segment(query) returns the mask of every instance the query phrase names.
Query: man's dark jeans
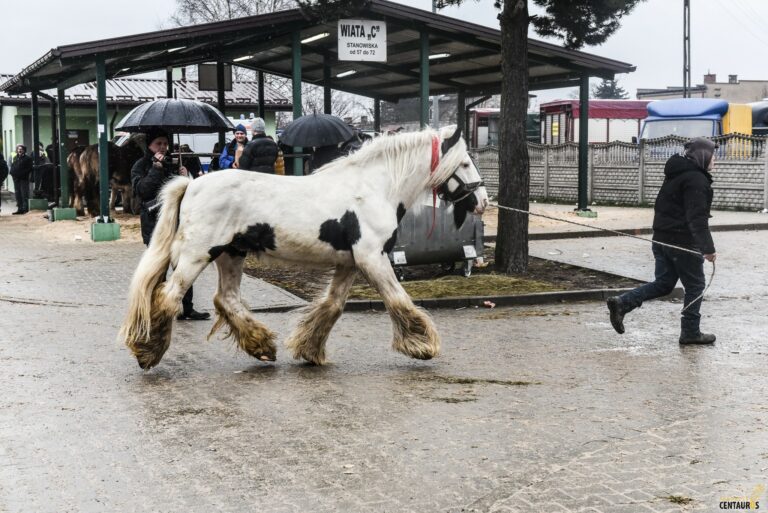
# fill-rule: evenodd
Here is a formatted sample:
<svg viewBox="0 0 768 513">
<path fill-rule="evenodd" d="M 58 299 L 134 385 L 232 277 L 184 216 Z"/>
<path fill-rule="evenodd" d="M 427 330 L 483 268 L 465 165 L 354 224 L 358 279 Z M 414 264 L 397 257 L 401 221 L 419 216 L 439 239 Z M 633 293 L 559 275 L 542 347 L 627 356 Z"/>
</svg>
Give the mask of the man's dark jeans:
<svg viewBox="0 0 768 513">
<path fill-rule="evenodd" d="M 705 279 L 703 267 L 704 259 L 702 255 L 698 255 L 659 245 L 655 243 L 652 248 L 655 259 L 655 280 L 624 294 L 619 297 L 623 311 L 628 312 L 642 305 L 644 301 L 664 296 L 672 292 L 678 280 L 682 282 L 685 292 L 684 300 L 686 305 L 702 294 L 705 287 Z M 701 298 L 688 307 L 682 315 L 681 324 L 681 334 L 687 336 L 697 336 L 700 332 L 700 310 Z"/>
<path fill-rule="evenodd" d="M 25 212 L 29 210 L 28 199 L 29 201 L 30 185 L 30 181 L 27 179 L 18 179 L 14 177 L 13 180 L 15 193 L 15 197 L 17 205 L 17 210 L 21 212 Z"/>
</svg>

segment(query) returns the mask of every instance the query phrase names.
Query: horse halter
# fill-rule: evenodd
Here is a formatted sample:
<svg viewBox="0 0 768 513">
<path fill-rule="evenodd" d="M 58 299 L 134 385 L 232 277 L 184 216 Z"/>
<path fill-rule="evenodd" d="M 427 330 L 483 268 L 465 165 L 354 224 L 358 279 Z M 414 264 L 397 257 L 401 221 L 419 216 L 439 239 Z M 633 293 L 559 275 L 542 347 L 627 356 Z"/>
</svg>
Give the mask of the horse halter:
<svg viewBox="0 0 768 513">
<path fill-rule="evenodd" d="M 482 186 L 484 186 L 484 181 L 466 183 L 458 175 L 455 170 L 448 179 L 437 187 L 434 191 L 438 197 L 443 200 L 454 203 L 458 202 L 472 194 Z M 459 128 L 450 138 L 444 141 L 441 146 L 442 154 L 445 154 L 451 147 L 457 143 L 460 137 L 461 131 Z M 433 138 L 431 172 L 434 172 L 439 161 L 439 156 L 437 148 L 438 140 Z M 448 187 L 448 183 L 452 179 L 458 183 L 458 187 L 452 191 Z M 478 168 L 474 159 L 470 156 L 471 161 L 477 170 Z"/>
<path fill-rule="evenodd" d="M 454 203 L 457 203 L 472 194 L 484 185 L 484 181 L 472 182 L 469 183 L 465 182 L 454 172 L 450 177 L 437 188 L 437 194 L 440 199 Z M 452 191 L 448 188 L 448 182 L 452 179 L 458 183 L 458 187 Z"/>
<path fill-rule="evenodd" d="M 443 200 L 456 203 L 462 200 L 472 194 L 484 185 L 484 181 L 472 182 L 468 183 L 463 181 L 455 171 L 447 180 L 438 186 L 437 191 L 438 196 Z M 452 179 L 458 183 L 458 187 L 452 191 L 448 188 L 448 183 Z M 474 159 L 470 156 L 471 161 L 476 169 L 479 169 Z"/>
</svg>

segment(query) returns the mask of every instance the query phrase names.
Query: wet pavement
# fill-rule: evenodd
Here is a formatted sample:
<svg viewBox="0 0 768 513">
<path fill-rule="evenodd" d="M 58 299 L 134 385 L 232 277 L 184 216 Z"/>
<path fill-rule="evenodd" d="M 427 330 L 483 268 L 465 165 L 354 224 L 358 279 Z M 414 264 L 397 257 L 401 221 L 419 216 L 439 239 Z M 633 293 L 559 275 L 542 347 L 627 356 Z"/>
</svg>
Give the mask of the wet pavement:
<svg viewBox="0 0 768 513">
<path fill-rule="evenodd" d="M 627 318 L 628 333 L 619 337 L 609 325 L 603 303 L 593 303 L 431 312 L 443 337 L 443 355 L 431 362 L 412 361 L 388 349 L 391 330 L 385 313 L 344 313 L 328 342 L 330 365 L 317 369 L 292 360 L 281 346 L 276 365 L 259 363 L 234 349 L 230 342 L 205 341 L 211 322 L 179 322 L 171 347 L 159 367 L 144 373 L 115 337 L 122 316 L 126 285 L 143 248 L 139 243 L 51 242 L 7 224 L 4 207 L 0 227 L 3 260 L 0 276 L 0 512 L 116 511 L 415 512 L 435 511 L 554 512 L 720 511 L 719 501 L 748 496 L 768 483 L 766 300 L 768 280 L 763 262 L 768 232 L 731 232 L 715 234 L 719 256 L 716 276 L 702 308 L 705 326 L 719 335 L 715 347 L 679 347 L 676 341 L 680 302 L 650 302 Z M 531 253 L 642 278 L 650 278 L 650 250 L 644 243 L 615 238 L 532 242 Z M 295 299 L 254 279 L 246 285 L 250 305 L 286 304 Z M 285 337 L 298 312 L 259 314 L 260 320 Z M 196 305 L 209 310 L 214 276 L 207 274 L 196 287 Z"/>
</svg>

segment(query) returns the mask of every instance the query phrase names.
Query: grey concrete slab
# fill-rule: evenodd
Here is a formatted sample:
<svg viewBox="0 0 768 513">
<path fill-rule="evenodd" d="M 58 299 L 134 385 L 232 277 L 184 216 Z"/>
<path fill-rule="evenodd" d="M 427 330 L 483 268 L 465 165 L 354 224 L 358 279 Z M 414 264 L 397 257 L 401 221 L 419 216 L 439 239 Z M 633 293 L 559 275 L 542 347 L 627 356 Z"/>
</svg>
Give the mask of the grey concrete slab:
<svg viewBox="0 0 768 513">
<path fill-rule="evenodd" d="M 765 292 L 764 239 L 745 232 L 717 239 L 721 267 L 702 313 L 719 338 L 714 347 L 680 347 L 676 341 L 679 304 L 650 301 L 628 319 L 626 335 L 618 336 L 610 326 L 603 302 L 431 312 L 443 339 L 443 355 L 431 361 L 413 361 L 389 349 L 390 321 L 384 313 L 344 313 L 328 341 L 329 365 L 317 369 L 292 360 L 281 346 L 275 364 L 259 364 L 223 341 L 204 342 L 211 322 L 178 322 L 171 347 L 158 367 L 146 373 L 114 338 L 123 314 L 122 297 L 140 246 L 120 244 L 89 245 L 87 253 L 62 252 L 37 236 L 11 233 L 0 223 L 0 233 L 10 252 L 3 252 L 0 279 L 0 512 L 110 511 L 161 512 L 189 511 L 358 512 L 718 511 L 723 497 L 746 496 L 766 483 L 768 465 Z M 558 244 L 563 253 L 604 255 L 601 266 L 624 275 L 650 257 L 649 247 L 572 247 Z M 283 339 L 300 316 L 299 312 L 258 314 Z M 86 270 L 91 274 L 74 279 L 69 275 Z M 10 296 L 40 300 L 16 302 Z M 685 507 L 670 500 L 691 500 Z"/>
<path fill-rule="evenodd" d="M 654 261 L 651 252 L 651 242 L 626 237 L 612 237 L 532 241 L 529 246 L 531 255 L 647 281 L 652 280 L 654 275 Z M 768 294 L 768 273 L 766 269 L 768 258 L 765 249 L 768 245 L 768 231 L 742 231 L 740 232 L 718 232 L 713 234 L 718 257 L 716 261 L 715 278 L 708 294 L 763 298 Z M 710 276 L 712 268 L 711 263 L 705 262 L 705 273 Z"/>
<path fill-rule="evenodd" d="M 95 244 L 88 241 L 53 242 L 40 240 L 30 243 L 30 234 L 23 233 L 19 228 L 6 225 L 1 242 L 4 260 L 14 262 L 14 266 L 0 266 L 0 296 L 21 301 L 41 301 L 77 305 L 83 304 L 105 306 L 123 304 L 131 276 L 144 250 L 144 245 L 135 242 L 99 243 Z M 242 285 L 242 298 L 253 308 L 303 305 L 307 302 L 282 289 L 244 274 Z M 194 286 L 195 309 L 213 312 L 212 299 L 216 289 L 218 277 L 215 266 L 210 265 L 200 275 Z"/>
</svg>

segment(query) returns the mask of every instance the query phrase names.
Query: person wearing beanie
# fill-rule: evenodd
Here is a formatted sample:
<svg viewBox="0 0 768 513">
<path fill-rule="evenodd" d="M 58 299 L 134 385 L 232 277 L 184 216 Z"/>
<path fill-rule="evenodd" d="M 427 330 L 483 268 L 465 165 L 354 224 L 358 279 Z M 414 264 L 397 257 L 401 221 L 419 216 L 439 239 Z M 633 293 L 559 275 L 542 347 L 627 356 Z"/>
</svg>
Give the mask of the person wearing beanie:
<svg viewBox="0 0 768 513">
<path fill-rule="evenodd" d="M 655 261 L 655 280 L 619 296 L 610 297 L 607 301 L 611 324 L 620 335 L 624 332 L 623 316 L 642 305 L 644 301 L 664 296 L 672 292 L 678 280 L 682 283 L 685 293 L 684 300 L 685 308 L 681 318 L 680 344 L 713 344 L 716 339 L 715 335 L 702 333 L 700 329 L 700 296 L 705 289 L 704 260 L 715 262 L 716 252 L 708 223 L 713 196 L 711 173 L 714 167 L 716 144 L 707 138 L 695 138 L 684 144 L 684 155 L 674 154 L 666 163 L 664 171 L 665 178 L 654 205 L 653 240 L 689 249 L 701 253 L 696 254 L 657 244 L 651 245 Z"/>
<path fill-rule="evenodd" d="M 219 168 L 222 169 L 237 168 L 239 164 L 237 157 L 238 152 L 242 153 L 243 150 L 248 141 L 246 127 L 242 124 L 238 124 L 235 128 L 235 135 L 233 140 L 226 144 L 219 158 Z"/>
<path fill-rule="evenodd" d="M 140 219 L 142 239 L 145 245 L 149 245 L 159 214 L 157 198 L 164 184 L 177 175 L 189 176 L 188 170 L 183 165 L 178 168 L 178 173 L 173 170 L 172 160 L 168 154 L 170 136 L 160 128 L 151 128 L 146 133 L 147 149 L 144 156 L 135 162 L 131 171 L 131 182 L 134 193 L 140 198 L 142 207 Z M 210 318 L 210 313 L 196 312 L 193 307 L 193 290 L 191 286 L 182 300 L 183 310 L 178 319 L 205 320 Z"/>
<path fill-rule="evenodd" d="M 261 118 L 255 118 L 252 123 L 252 139 L 245 147 L 239 162 L 239 169 L 275 174 L 275 170 L 274 166 L 278 155 L 278 147 L 272 138 L 265 133 L 265 121 Z"/>
</svg>

